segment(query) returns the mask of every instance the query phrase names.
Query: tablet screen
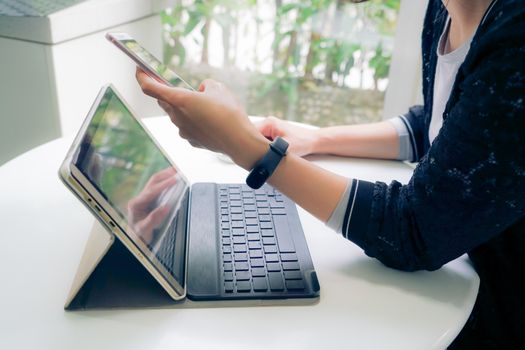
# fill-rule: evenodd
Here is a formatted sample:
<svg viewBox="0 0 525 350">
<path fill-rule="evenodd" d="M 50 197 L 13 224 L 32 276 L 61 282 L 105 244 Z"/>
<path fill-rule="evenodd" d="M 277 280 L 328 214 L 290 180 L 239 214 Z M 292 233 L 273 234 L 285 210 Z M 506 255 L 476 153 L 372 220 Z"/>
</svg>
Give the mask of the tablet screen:
<svg viewBox="0 0 525 350">
<path fill-rule="evenodd" d="M 139 249 L 155 263 L 160 263 L 175 279 L 180 285 L 184 285 L 184 272 L 186 223 L 189 189 L 187 181 L 180 172 L 164 155 L 117 95 L 108 87 L 89 124 L 77 152 L 74 162 L 78 169 L 99 192 L 127 224 L 129 237 Z"/>
</svg>

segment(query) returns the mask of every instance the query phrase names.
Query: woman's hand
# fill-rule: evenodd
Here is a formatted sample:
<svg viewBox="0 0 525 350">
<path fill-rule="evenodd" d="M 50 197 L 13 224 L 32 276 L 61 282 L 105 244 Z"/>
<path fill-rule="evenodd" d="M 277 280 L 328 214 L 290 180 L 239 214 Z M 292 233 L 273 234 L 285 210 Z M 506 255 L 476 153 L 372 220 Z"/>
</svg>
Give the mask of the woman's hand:
<svg viewBox="0 0 525 350">
<path fill-rule="evenodd" d="M 299 156 L 304 156 L 309 154 L 316 153 L 316 144 L 318 140 L 317 130 L 303 127 L 284 121 L 274 117 L 269 117 L 260 122 L 256 123 L 256 126 L 261 133 L 268 139 L 273 140 L 279 136 L 284 138 L 289 144 L 289 151 Z"/>
<path fill-rule="evenodd" d="M 152 79 L 141 70 L 137 69 L 136 77 L 144 93 L 158 100 L 159 105 L 167 112 L 171 120 L 179 129 L 180 136 L 186 139 L 193 145 L 224 153 L 230 156 L 235 163 L 246 169 L 251 169 L 258 160 L 262 158 L 268 149 L 269 142 L 255 127 L 250 121 L 243 109 L 230 91 L 221 83 L 211 80 L 205 80 L 200 86 L 198 92 L 179 88 L 169 87 Z"/>
</svg>

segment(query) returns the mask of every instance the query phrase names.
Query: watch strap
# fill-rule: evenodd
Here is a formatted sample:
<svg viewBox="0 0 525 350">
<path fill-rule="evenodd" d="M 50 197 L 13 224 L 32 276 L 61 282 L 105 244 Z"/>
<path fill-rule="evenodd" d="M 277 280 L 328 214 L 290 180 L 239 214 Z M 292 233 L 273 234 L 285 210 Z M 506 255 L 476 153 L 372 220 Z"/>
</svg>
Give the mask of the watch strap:
<svg viewBox="0 0 525 350">
<path fill-rule="evenodd" d="M 254 189 L 260 188 L 274 172 L 281 160 L 286 154 L 289 144 L 285 140 L 278 136 L 269 146 L 269 149 L 262 159 L 258 161 L 254 167 L 250 172 L 246 180 L 247 185 Z"/>
</svg>

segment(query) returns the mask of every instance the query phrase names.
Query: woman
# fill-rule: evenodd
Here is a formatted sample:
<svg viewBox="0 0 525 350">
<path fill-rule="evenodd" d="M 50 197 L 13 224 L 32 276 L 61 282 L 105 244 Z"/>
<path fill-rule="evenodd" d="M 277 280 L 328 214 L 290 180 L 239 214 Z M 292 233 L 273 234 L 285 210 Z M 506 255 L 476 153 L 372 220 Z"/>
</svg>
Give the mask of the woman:
<svg viewBox="0 0 525 350">
<path fill-rule="evenodd" d="M 281 160 L 268 182 L 306 209 L 364 249 L 365 253 L 391 267 L 409 271 L 421 269 L 433 270 L 465 253 L 469 255 L 481 281 L 479 294 L 471 317 L 451 348 L 525 348 L 523 312 L 525 308 L 523 299 L 525 271 L 525 124 L 525 5 L 523 0 L 430 0 L 422 35 L 424 106 L 412 107 L 406 115 L 377 124 L 328 128 L 312 132 L 271 118 L 257 128 L 247 119 L 245 112 L 222 84 L 207 79 L 196 93 L 162 86 L 138 70 L 137 78 L 144 92 L 157 99 L 180 130 L 180 134 L 194 145 L 226 153 L 241 167 L 251 170 L 269 150 L 269 140 L 281 135 L 290 142 L 290 151 Z M 345 156 L 419 160 L 409 184 L 403 185 L 395 181 L 389 185 L 345 178 L 320 169 L 299 156 L 312 153 L 327 153 Z"/>
</svg>

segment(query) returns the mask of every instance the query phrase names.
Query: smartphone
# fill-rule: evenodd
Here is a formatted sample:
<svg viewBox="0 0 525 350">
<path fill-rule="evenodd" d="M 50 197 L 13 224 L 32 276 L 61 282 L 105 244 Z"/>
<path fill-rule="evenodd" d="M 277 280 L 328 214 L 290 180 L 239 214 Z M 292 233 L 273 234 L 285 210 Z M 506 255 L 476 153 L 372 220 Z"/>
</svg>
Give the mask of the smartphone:
<svg viewBox="0 0 525 350">
<path fill-rule="evenodd" d="M 186 88 L 195 91 L 190 85 L 177 74 L 170 69 L 152 54 L 143 47 L 132 37 L 126 33 L 107 33 L 106 38 L 132 59 L 143 71 L 156 80 L 169 86 L 180 87 Z"/>
</svg>

